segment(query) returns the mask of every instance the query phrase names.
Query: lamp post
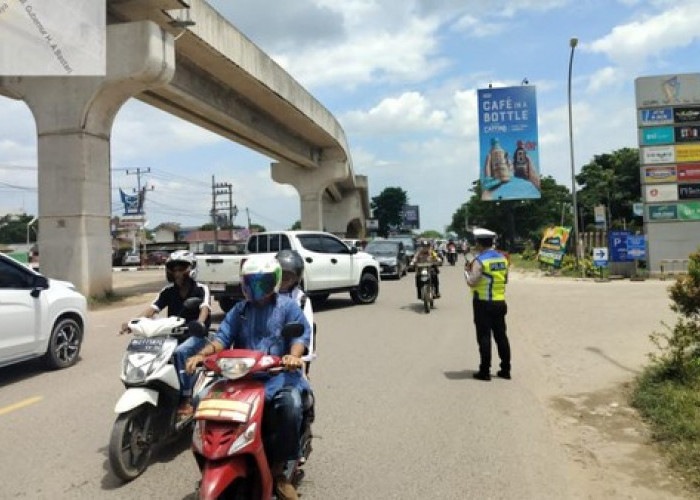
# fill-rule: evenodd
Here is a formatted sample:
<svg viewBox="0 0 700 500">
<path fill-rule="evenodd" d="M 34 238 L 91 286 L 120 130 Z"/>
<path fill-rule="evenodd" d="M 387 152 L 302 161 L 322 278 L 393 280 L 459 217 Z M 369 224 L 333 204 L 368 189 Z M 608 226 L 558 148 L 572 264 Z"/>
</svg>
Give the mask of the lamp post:
<svg viewBox="0 0 700 500">
<path fill-rule="evenodd" d="M 574 228 L 573 240 L 575 245 L 575 256 L 576 268 L 579 269 L 579 239 L 578 214 L 575 173 L 573 137 L 572 116 L 571 85 L 572 75 L 572 66 L 575 48 L 579 40 L 575 37 L 570 39 L 569 44 L 571 48 L 568 71 L 568 108 L 569 130 L 570 156 L 572 191 L 573 218 Z"/>
</svg>

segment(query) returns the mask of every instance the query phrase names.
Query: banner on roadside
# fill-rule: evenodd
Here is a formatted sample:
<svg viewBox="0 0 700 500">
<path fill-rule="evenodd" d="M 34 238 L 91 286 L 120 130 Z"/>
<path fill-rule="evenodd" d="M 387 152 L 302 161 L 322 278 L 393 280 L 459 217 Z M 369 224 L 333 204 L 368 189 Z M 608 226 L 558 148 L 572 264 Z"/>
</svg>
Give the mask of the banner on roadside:
<svg viewBox="0 0 700 500">
<path fill-rule="evenodd" d="M 543 263 L 551 265 L 557 268 L 561 266 L 562 259 L 565 254 L 571 229 L 570 227 L 556 226 L 545 229 L 538 256 L 538 260 Z"/>
</svg>

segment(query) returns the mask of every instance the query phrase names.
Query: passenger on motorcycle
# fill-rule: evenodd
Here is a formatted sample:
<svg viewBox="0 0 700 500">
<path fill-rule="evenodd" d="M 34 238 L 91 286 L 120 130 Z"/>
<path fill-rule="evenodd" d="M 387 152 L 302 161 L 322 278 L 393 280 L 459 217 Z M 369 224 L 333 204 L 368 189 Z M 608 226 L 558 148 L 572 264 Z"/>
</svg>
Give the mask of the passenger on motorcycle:
<svg viewBox="0 0 700 500">
<path fill-rule="evenodd" d="M 168 315 L 181 317 L 188 321 L 187 325 L 190 337 L 177 347 L 174 356 L 180 384 L 181 403 L 177 413 L 180 418 L 186 418 L 192 415 L 193 409 L 191 402 L 192 395 L 193 377 L 187 374 L 185 370 L 185 361 L 193 354 L 199 351 L 206 343 L 205 338 L 211 323 L 210 310 L 210 292 L 206 285 L 196 282 L 196 259 L 192 252 L 185 250 L 179 250 L 170 254 L 166 262 L 166 278 L 169 283 L 160 292 L 158 296 L 138 317 L 152 318 L 166 308 Z M 198 311 L 184 309 L 184 301 L 192 296 L 203 299 Z M 129 328 L 127 323 L 123 323 L 120 333 L 129 333 Z"/>
<path fill-rule="evenodd" d="M 232 347 L 267 352 L 272 355 L 280 356 L 287 371 L 274 376 L 265 375 L 265 411 L 273 416 L 275 433 L 267 433 L 270 453 L 268 455 L 278 497 L 282 499 L 297 499 L 295 487 L 283 474 L 285 462 L 300 457 L 300 434 L 302 426 L 304 392 L 311 392 L 308 381 L 299 370 L 303 367 L 302 357 L 310 345 L 311 328 L 299 305 L 292 299 L 278 293 L 282 275 L 282 270 L 278 260 L 260 255 L 251 257 L 244 262 L 241 271 L 241 285 L 246 300 L 239 302 L 228 312 L 212 342 L 187 361 L 187 371 L 191 374 L 206 356 Z M 283 326 L 291 322 L 298 322 L 304 326 L 303 336 L 287 340 L 280 335 Z"/>
<path fill-rule="evenodd" d="M 414 256 L 411 262 L 412 267 L 417 263 L 431 263 L 431 277 L 435 291 L 435 298 L 440 298 L 438 273 L 439 274 L 438 266 L 442 261 L 436 252 L 431 247 L 430 241 L 426 240 L 421 240 L 419 249 Z M 415 283 L 418 299 L 421 300 L 421 287 L 420 276 L 418 272 L 416 272 Z"/>
<path fill-rule="evenodd" d="M 280 264 L 282 271 L 282 275 L 279 293 L 281 295 L 287 296 L 295 300 L 302 310 L 311 328 L 310 344 L 311 348 L 307 356 L 305 356 L 306 364 L 305 370 L 308 375 L 309 364 L 316 357 L 315 348 L 315 324 L 314 322 L 312 302 L 301 287 L 301 282 L 303 278 L 304 264 L 304 260 L 298 252 L 290 249 L 285 249 L 277 253 L 276 257 Z"/>
</svg>

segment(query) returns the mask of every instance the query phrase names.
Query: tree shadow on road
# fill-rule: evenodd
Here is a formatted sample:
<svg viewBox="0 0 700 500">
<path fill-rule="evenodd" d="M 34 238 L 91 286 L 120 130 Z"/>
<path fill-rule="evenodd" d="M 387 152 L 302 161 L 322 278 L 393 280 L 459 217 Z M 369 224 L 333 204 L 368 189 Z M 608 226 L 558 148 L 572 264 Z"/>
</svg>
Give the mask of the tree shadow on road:
<svg viewBox="0 0 700 500">
<path fill-rule="evenodd" d="M 630 373 L 637 375 L 641 373 L 640 371 L 623 365 L 616 360 L 608 356 L 601 348 L 595 347 L 590 346 L 585 348 L 588 351 L 597 354 L 604 359 L 608 361 L 612 364 Z"/>
</svg>

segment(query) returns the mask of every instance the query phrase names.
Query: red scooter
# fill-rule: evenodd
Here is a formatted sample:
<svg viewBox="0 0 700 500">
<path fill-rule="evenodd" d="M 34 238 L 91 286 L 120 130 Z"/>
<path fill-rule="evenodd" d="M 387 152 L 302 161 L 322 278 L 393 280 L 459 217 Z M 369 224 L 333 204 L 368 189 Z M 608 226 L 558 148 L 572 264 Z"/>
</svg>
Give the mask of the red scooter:
<svg viewBox="0 0 700 500">
<path fill-rule="evenodd" d="M 273 480 L 263 442 L 264 383 L 252 376 L 257 373 L 278 374 L 284 370 L 280 357 L 257 351 L 238 349 L 222 351 L 205 359 L 204 366 L 207 371 L 199 378 L 198 383 L 206 383 L 205 379 L 214 376 L 223 377 L 212 384 L 210 390 L 196 407 L 192 449 L 202 475 L 199 490 L 199 499 L 255 499 L 268 500 L 272 498 Z M 286 465 L 285 473 L 295 486 L 302 480 L 303 472 L 300 468 L 311 453 L 311 423 L 313 419 L 313 397 L 310 393 L 304 402 L 304 415 L 301 439 L 301 458 Z M 303 334 L 303 326 L 297 323 L 286 325 L 282 331 L 282 338 L 294 338 Z"/>
</svg>

